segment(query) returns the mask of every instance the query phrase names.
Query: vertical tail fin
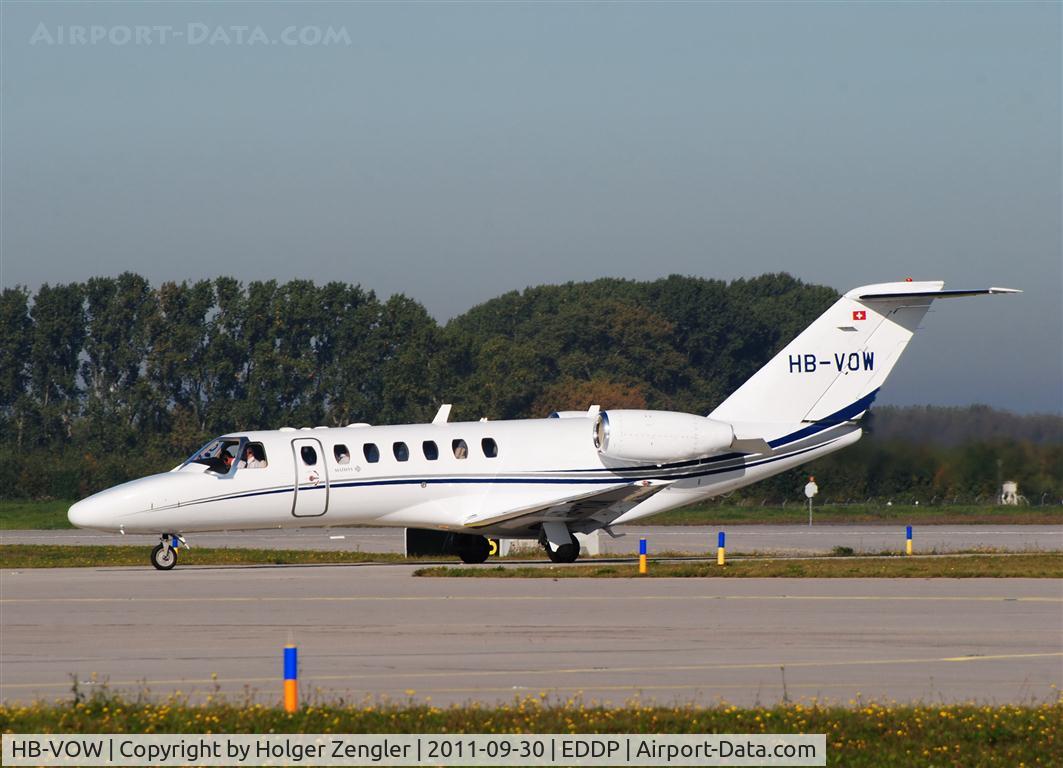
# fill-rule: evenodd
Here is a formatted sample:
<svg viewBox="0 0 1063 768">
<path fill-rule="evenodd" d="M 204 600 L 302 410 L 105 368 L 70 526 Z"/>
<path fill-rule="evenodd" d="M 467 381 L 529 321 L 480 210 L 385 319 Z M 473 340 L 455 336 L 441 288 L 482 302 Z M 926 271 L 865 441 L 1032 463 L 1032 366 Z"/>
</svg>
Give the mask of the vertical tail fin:
<svg viewBox="0 0 1063 768">
<path fill-rule="evenodd" d="M 1018 293 L 1014 289 L 995 288 L 967 291 L 944 291 L 942 281 L 888 283 L 865 286 L 848 292 L 710 414 L 713 419 L 733 423 L 762 423 L 839 422 L 857 418 L 869 407 L 935 298 L 998 293 Z"/>
</svg>

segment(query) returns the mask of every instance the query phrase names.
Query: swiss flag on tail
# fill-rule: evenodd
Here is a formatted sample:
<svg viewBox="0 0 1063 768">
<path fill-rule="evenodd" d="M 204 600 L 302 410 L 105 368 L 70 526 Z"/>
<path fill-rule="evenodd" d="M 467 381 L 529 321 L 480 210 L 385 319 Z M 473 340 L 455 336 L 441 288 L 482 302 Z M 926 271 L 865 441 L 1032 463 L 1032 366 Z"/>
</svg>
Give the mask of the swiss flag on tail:
<svg viewBox="0 0 1063 768">
<path fill-rule="evenodd" d="M 861 321 L 866 320 L 866 310 L 854 310 L 852 313 L 852 319 L 855 321 Z"/>
</svg>

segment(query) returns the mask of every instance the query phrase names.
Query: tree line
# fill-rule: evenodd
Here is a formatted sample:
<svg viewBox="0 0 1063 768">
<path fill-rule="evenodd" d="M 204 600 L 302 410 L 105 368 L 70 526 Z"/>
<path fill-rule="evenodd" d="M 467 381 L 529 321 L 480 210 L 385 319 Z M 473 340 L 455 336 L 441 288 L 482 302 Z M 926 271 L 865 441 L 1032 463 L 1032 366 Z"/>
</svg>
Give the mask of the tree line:
<svg viewBox="0 0 1063 768">
<path fill-rule="evenodd" d="M 454 419 L 535 417 L 597 403 L 605 407 L 659 408 L 706 414 L 836 299 L 836 291 L 779 274 L 729 282 L 677 276 L 647 282 L 613 279 L 539 287 L 501 295 L 441 325 L 417 302 L 400 294 L 383 299 L 355 284 L 265 280 L 243 283 L 230 277 L 153 286 L 139 274 L 125 274 L 41 287 L 34 293 L 18 286 L 0 292 L 0 488 L 5 498 L 79 497 L 130 478 L 171 467 L 209 437 L 232 430 L 428 421 L 441 402 L 454 402 Z M 976 437 L 921 449 L 922 441 L 903 435 L 865 441 L 837 467 L 851 495 L 881 495 L 913 488 L 956 494 L 988 492 L 1002 470 L 997 459 L 1033 493 L 1061 494 L 1060 424 L 1045 416 L 1031 432 L 1004 427 L 987 440 Z M 792 496 L 798 478 L 792 472 L 773 481 L 770 492 Z"/>
</svg>

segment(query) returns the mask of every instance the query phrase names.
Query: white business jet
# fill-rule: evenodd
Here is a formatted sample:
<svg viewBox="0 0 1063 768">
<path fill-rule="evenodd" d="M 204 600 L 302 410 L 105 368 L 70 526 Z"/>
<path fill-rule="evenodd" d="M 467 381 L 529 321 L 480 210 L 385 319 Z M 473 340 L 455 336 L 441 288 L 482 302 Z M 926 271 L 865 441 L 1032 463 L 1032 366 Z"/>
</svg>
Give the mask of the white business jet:
<svg viewBox="0 0 1063 768">
<path fill-rule="evenodd" d="M 855 443 L 862 435 L 859 424 L 934 298 L 1020 292 L 1012 289 L 943 290 L 944 282 L 903 282 L 869 285 L 849 291 L 708 416 L 652 410 L 598 410 L 554 413 L 546 419 L 449 423 L 449 405 L 443 405 L 432 424 L 328 427 L 235 432 L 216 438 L 171 471 L 122 484 L 73 504 L 67 516 L 75 527 L 161 536 L 150 558 L 157 569 L 173 569 L 186 533 L 367 524 L 448 532 L 448 550 L 466 562 L 482 562 L 490 555 L 488 536 L 539 540 L 553 562 L 575 562 L 580 548 L 573 535 L 612 527 L 729 492 Z"/>
</svg>

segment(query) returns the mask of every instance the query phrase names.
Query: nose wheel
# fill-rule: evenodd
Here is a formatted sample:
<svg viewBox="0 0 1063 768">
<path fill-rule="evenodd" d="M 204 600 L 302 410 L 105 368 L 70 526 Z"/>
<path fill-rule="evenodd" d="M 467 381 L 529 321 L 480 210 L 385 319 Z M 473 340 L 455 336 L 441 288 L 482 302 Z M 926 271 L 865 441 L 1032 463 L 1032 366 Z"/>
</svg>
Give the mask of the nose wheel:
<svg viewBox="0 0 1063 768">
<path fill-rule="evenodd" d="M 151 562 L 155 569 L 167 571 L 171 570 L 176 566 L 178 558 L 178 542 L 183 544 L 184 540 L 179 536 L 171 534 L 165 534 L 160 537 L 160 543 L 154 547 L 151 553 Z"/>
<path fill-rule="evenodd" d="M 159 570 L 170 570 L 174 568 L 177 562 L 177 552 L 173 548 L 163 544 L 159 544 L 154 547 L 151 553 L 151 561 L 153 566 Z"/>
</svg>

